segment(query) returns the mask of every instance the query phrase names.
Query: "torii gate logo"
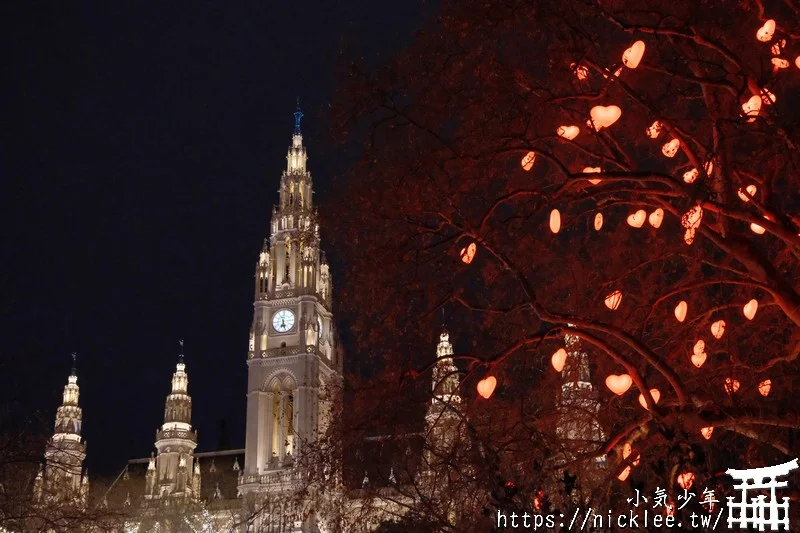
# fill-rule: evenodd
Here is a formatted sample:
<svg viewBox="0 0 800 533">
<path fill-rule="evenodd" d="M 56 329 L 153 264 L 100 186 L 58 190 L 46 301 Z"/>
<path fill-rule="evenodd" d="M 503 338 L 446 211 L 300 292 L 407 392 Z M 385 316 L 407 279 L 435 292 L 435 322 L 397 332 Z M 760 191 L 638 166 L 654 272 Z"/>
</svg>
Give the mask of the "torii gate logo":
<svg viewBox="0 0 800 533">
<path fill-rule="evenodd" d="M 788 486 L 788 481 L 778 481 L 777 478 L 786 476 L 793 470 L 798 469 L 798 458 L 789 462 L 774 466 L 741 470 L 729 469 L 725 472 L 741 484 L 734 485 L 734 489 L 741 490 L 740 501 L 735 502 L 733 497 L 728 497 L 728 528 L 738 524 L 740 529 L 745 529 L 751 526 L 760 531 L 765 531 L 765 527 L 769 525 L 769 530 L 789 529 L 789 497 L 783 497 L 780 504 L 776 498 L 776 489 Z M 763 494 L 748 499 L 748 490 L 761 491 L 770 489 L 769 499 Z"/>
</svg>

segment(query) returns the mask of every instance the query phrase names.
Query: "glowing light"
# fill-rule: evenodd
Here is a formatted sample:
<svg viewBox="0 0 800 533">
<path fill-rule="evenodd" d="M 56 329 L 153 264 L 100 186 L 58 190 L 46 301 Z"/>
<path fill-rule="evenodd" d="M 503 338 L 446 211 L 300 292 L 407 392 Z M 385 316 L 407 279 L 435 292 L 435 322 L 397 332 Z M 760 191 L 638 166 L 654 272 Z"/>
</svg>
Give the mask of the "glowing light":
<svg viewBox="0 0 800 533">
<path fill-rule="evenodd" d="M 771 382 L 770 378 L 765 380 L 761 381 L 758 386 L 758 390 L 760 394 L 764 397 L 768 396 L 770 392 L 771 388 Z"/>
<path fill-rule="evenodd" d="M 631 466 L 627 466 L 618 476 L 619 481 L 624 481 L 628 478 L 631 471 Z"/>
<path fill-rule="evenodd" d="M 530 171 L 534 163 L 535 159 L 535 152 L 529 152 L 522 158 L 521 163 L 522 168 L 526 171 Z"/>
<path fill-rule="evenodd" d="M 702 219 L 703 213 L 703 208 L 699 205 L 695 205 L 688 211 L 684 214 L 681 220 L 682 226 L 687 229 L 695 229 L 699 228 Z"/>
<path fill-rule="evenodd" d="M 642 210 L 638 210 L 637 212 L 632 214 L 627 217 L 627 222 L 629 226 L 636 228 L 641 228 L 645 221 L 647 216 L 646 211 Z"/>
<path fill-rule="evenodd" d="M 677 152 L 680 147 L 680 141 L 677 139 L 673 139 L 662 146 L 662 152 L 666 157 L 671 158 L 675 156 Z"/>
<path fill-rule="evenodd" d="M 582 172 L 585 173 L 601 173 L 602 171 L 601 167 L 585 167 Z M 600 179 L 589 179 L 588 181 L 592 184 L 596 185 L 602 182 L 602 180 Z"/>
<path fill-rule="evenodd" d="M 657 229 L 661 226 L 664 216 L 664 212 L 662 208 L 658 208 L 648 216 L 648 220 L 651 226 Z"/>
<path fill-rule="evenodd" d="M 656 139 L 660 134 L 662 127 L 660 121 L 656 120 L 646 129 L 646 133 L 648 137 L 652 139 Z"/>
<path fill-rule="evenodd" d="M 660 397 L 660 391 L 654 388 L 649 391 L 652 397 L 655 404 L 659 403 Z M 640 394 L 638 399 L 640 404 L 644 409 L 648 409 L 646 400 L 643 394 Z"/>
<path fill-rule="evenodd" d="M 602 213 L 598 213 L 595 215 L 594 222 L 594 228 L 597 232 L 598 231 L 602 228 L 603 224 L 603 217 Z"/>
<path fill-rule="evenodd" d="M 461 249 L 460 255 L 462 262 L 469 265 L 472 261 L 476 253 L 476 243 L 472 242 L 466 247 Z"/>
<path fill-rule="evenodd" d="M 748 117 L 748 122 L 752 122 L 759 113 L 762 105 L 762 97 L 755 95 L 749 98 L 742 106 L 743 113 Z"/>
<path fill-rule="evenodd" d="M 695 475 L 691 472 L 684 472 L 686 473 L 678 474 L 677 481 L 680 487 L 687 490 L 692 487 L 695 479 Z"/>
<path fill-rule="evenodd" d="M 631 47 L 625 50 L 622 57 L 622 61 L 625 66 L 632 69 L 637 68 L 643 56 L 645 49 L 645 43 L 640 40 L 634 43 Z"/>
<path fill-rule="evenodd" d="M 675 308 L 674 313 L 677 320 L 682 323 L 685 319 L 687 314 L 688 306 L 687 301 L 680 301 Z"/>
<path fill-rule="evenodd" d="M 567 353 L 564 348 L 560 348 L 551 356 L 551 363 L 554 369 L 558 372 L 562 372 L 567 358 Z"/>
<path fill-rule="evenodd" d="M 775 31 L 776 25 L 775 20 L 769 18 L 764 24 L 761 28 L 758 29 L 756 36 L 758 40 L 762 42 L 766 42 L 770 41 L 773 37 Z"/>
<path fill-rule="evenodd" d="M 692 183 L 696 180 L 699 175 L 699 171 L 695 168 L 692 168 L 692 169 L 688 171 L 683 174 L 683 180 L 687 183 Z"/>
<path fill-rule="evenodd" d="M 633 450 L 631 444 L 626 442 L 623 447 L 623 460 L 625 460 L 632 454 Z M 640 454 L 637 454 L 636 458 L 631 462 L 631 466 L 638 466 L 640 462 Z"/>
<path fill-rule="evenodd" d="M 614 124 L 621 116 L 621 110 L 618 106 L 613 105 L 609 106 L 596 106 L 591 109 L 590 114 L 593 124 L 597 131 L 605 127 L 608 127 Z"/>
<path fill-rule="evenodd" d="M 550 214 L 549 223 L 550 230 L 555 234 L 559 232 L 561 225 L 561 218 L 560 213 L 557 209 L 553 209 Z"/>
<path fill-rule="evenodd" d="M 709 440 L 713 433 L 714 429 L 713 425 L 708 427 L 702 427 L 700 431 L 702 436 L 707 440 Z"/>
<path fill-rule="evenodd" d="M 772 57 L 771 62 L 776 69 L 784 69 L 789 67 L 790 65 L 789 61 L 785 59 L 777 57 Z"/>
<path fill-rule="evenodd" d="M 728 377 L 725 381 L 725 391 L 730 395 L 737 392 L 739 390 L 740 384 L 738 380 Z"/>
<path fill-rule="evenodd" d="M 629 390 L 632 385 L 632 378 L 628 374 L 616 375 L 612 374 L 607 377 L 605 381 L 606 385 L 611 391 L 617 395 L 622 395 Z"/>
<path fill-rule="evenodd" d="M 488 399 L 491 397 L 494 391 L 497 384 L 497 379 L 493 376 L 489 376 L 481 380 L 477 385 L 477 391 L 483 398 Z"/>
<path fill-rule="evenodd" d="M 771 51 L 773 55 L 780 55 L 782 51 L 786 44 L 786 40 L 785 39 L 781 39 L 781 40 L 774 43 L 771 47 Z"/>
<path fill-rule="evenodd" d="M 755 184 L 751 184 L 744 188 L 745 189 L 739 188 L 737 192 L 740 199 L 745 203 L 749 202 L 751 198 L 755 196 L 757 192 L 757 188 Z"/>
<path fill-rule="evenodd" d="M 618 309 L 622 299 L 622 294 L 620 290 L 616 290 L 605 297 L 604 303 L 609 310 L 614 310 Z"/>
<path fill-rule="evenodd" d="M 560 126 L 557 131 L 557 134 L 561 137 L 570 140 L 574 139 L 580 132 L 580 130 L 577 126 L 572 125 L 568 126 Z"/>
<path fill-rule="evenodd" d="M 588 71 L 587 67 L 578 65 L 575 63 L 571 63 L 570 67 L 574 72 L 578 80 L 585 80 L 588 76 Z"/>
<path fill-rule="evenodd" d="M 724 320 L 719 320 L 711 324 L 710 330 L 712 334 L 716 339 L 720 339 L 724 335 L 726 324 Z"/>
<path fill-rule="evenodd" d="M 758 307 L 758 301 L 755 299 L 751 299 L 743 308 L 743 312 L 745 316 L 748 320 L 752 320 L 756 314 Z"/>
</svg>

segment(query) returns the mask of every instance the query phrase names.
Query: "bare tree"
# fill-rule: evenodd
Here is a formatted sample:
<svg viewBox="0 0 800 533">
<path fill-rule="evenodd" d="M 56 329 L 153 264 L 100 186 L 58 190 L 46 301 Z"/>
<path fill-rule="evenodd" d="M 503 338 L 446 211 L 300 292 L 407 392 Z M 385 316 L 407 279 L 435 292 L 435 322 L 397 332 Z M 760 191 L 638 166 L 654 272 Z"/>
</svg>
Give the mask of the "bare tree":
<svg viewBox="0 0 800 533">
<path fill-rule="evenodd" d="M 334 246 L 349 262 L 341 299 L 353 319 L 358 348 L 386 373 L 388 383 L 423 377 L 432 366 L 422 341 L 432 337 L 435 313 L 445 307 L 463 343 L 455 357 L 468 372 L 463 395 L 474 400 L 466 410 L 483 453 L 470 467 L 490 464 L 496 474 L 483 482 L 498 506 L 508 497 L 522 510 L 554 495 L 546 477 L 559 479 L 561 471 L 543 472 L 565 445 L 557 429 L 561 420 L 563 374 L 552 371 L 551 358 L 570 335 L 578 338 L 591 357 L 591 379 L 602 407 L 593 415 L 606 437 L 588 442 L 576 462 L 609 456 L 603 480 L 562 478 L 560 491 L 573 492 L 575 483 L 613 504 L 634 486 L 679 491 L 678 475 L 691 474 L 695 486 L 716 489 L 719 498 L 732 488 L 723 482 L 725 468 L 770 465 L 796 456 L 800 417 L 793 397 L 800 343 L 798 150 L 797 107 L 800 10 L 791 1 L 631 2 L 565 1 L 447 2 L 437 19 L 389 70 L 373 75 L 355 66 L 341 112 L 344 133 L 371 124 L 364 158 L 342 187 Z M 476 381 L 492 376 L 499 383 L 488 401 L 474 396 Z M 372 312 L 358 314 L 368 301 Z"/>
</svg>

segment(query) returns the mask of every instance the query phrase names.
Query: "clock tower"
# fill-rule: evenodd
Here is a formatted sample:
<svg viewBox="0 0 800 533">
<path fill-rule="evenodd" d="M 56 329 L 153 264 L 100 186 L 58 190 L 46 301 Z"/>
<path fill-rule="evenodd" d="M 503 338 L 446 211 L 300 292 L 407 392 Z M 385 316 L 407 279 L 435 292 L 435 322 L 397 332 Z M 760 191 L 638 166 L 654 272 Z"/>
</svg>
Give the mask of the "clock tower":
<svg viewBox="0 0 800 533">
<path fill-rule="evenodd" d="M 332 283 L 329 267 L 321 250 L 318 218 L 314 202 L 311 175 L 306 167 L 307 155 L 300 127 L 302 115 L 298 103 L 292 140 L 287 156 L 287 165 L 280 179 L 279 204 L 273 208 L 269 236 L 265 240 L 255 265 L 254 310 L 247 355 L 248 375 L 245 462 L 239 488 L 246 500 L 261 499 L 258 495 L 271 492 L 289 478 L 297 455 L 303 453 L 304 443 L 310 442 L 326 431 L 332 409 L 324 389 L 341 375 L 342 362 L 337 347 L 331 309 Z"/>
</svg>

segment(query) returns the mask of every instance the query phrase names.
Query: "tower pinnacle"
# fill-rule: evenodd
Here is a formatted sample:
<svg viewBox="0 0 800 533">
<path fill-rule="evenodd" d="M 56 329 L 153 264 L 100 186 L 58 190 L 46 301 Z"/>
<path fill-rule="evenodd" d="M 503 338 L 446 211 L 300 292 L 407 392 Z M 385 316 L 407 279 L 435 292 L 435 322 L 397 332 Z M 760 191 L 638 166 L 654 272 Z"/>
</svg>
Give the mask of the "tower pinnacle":
<svg viewBox="0 0 800 533">
<path fill-rule="evenodd" d="M 73 362 L 71 373 L 71 377 L 77 377 L 76 362 L 77 355 L 74 351 L 71 355 Z"/>
<path fill-rule="evenodd" d="M 184 345 L 184 341 L 182 338 L 178 343 L 180 347 L 179 358 L 179 364 L 184 364 L 184 349 L 183 351 Z"/>
<path fill-rule="evenodd" d="M 297 105 L 296 110 L 294 114 L 295 120 L 295 127 L 294 131 L 295 135 L 301 135 L 301 131 L 300 124 L 303 114 L 300 107 L 300 100 L 298 95 L 297 100 Z"/>
</svg>

